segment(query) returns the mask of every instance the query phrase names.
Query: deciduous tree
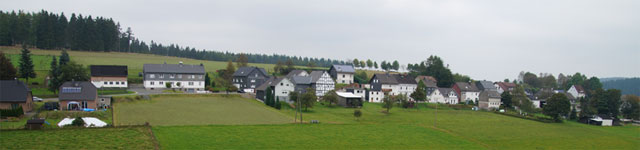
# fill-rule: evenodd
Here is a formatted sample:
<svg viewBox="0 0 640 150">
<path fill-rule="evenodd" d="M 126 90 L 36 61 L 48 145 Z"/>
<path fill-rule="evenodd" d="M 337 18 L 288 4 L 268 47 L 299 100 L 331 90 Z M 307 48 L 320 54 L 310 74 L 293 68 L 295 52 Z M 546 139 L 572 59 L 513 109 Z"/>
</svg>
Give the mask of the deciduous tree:
<svg viewBox="0 0 640 150">
<path fill-rule="evenodd" d="M 553 120 L 559 121 L 560 120 L 560 116 L 565 115 L 570 112 L 570 103 L 568 99 L 564 94 L 560 93 L 556 93 L 549 99 L 548 99 L 546 104 L 543 108 L 543 114 L 544 114 L 553 118 L 555 119 Z"/>
<path fill-rule="evenodd" d="M 14 80 L 16 77 L 16 70 L 11 62 L 11 61 L 4 53 L 0 51 L 0 80 Z"/>
<path fill-rule="evenodd" d="M 328 105 L 330 108 L 332 103 L 337 103 L 338 101 L 338 97 L 335 91 L 336 90 L 332 90 L 325 93 L 325 94 L 322 98 L 323 101 L 328 104 Z"/>
</svg>

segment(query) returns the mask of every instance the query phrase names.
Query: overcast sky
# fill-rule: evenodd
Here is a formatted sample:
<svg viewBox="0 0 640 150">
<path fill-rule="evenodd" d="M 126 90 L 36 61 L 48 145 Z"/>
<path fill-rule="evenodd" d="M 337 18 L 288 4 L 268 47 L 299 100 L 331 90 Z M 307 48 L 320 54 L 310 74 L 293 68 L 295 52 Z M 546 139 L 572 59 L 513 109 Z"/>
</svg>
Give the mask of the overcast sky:
<svg viewBox="0 0 640 150">
<path fill-rule="evenodd" d="M 131 27 L 136 37 L 148 42 L 152 40 L 165 44 L 170 43 L 210 50 L 251 53 L 282 54 L 347 60 L 355 58 L 382 61 L 398 60 L 401 64 L 421 62 L 431 55 L 439 55 L 454 72 L 468 75 L 477 80 L 501 80 L 507 78 L 514 79 L 522 71 L 571 74 L 581 72 L 588 76 L 609 77 L 640 77 L 640 0 L 577 0 L 571 1 L 549 0 L 522 1 L 504 0 L 481 1 L 477 0 L 460 1 L 456 0 L 429 1 L 425 0 L 362 0 L 356 1 L 334 0 L 298 0 L 282 1 L 278 0 L 180 1 L 157 0 L 153 1 L 111 0 L 107 1 L 79 0 L 13 0 L 1 2 L 0 9 L 4 11 L 15 10 L 38 11 L 42 9 L 55 13 L 64 12 L 67 17 L 72 13 L 112 18 L 120 23 L 124 28 Z"/>
</svg>

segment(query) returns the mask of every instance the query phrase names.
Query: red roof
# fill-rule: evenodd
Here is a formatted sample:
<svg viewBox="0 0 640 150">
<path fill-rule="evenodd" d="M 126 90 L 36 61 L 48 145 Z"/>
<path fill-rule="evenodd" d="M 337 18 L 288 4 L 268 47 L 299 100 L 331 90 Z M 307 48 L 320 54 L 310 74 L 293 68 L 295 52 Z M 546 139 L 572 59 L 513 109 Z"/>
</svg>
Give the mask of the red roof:
<svg viewBox="0 0 640 150">
<path fill-rule="evenodd" d="M 579 93 L 584 93 L 584 89 L 579 85 L 574 85 L 574 86 Z"/>
<path fill-rule="evenodd" d="M 503 82 L 499 82 L 497 83 L 499 87 L 506 91 L 508 91 L 508 90 L 516 87 L 516 84 L 515 83 Z"/>
</svg>

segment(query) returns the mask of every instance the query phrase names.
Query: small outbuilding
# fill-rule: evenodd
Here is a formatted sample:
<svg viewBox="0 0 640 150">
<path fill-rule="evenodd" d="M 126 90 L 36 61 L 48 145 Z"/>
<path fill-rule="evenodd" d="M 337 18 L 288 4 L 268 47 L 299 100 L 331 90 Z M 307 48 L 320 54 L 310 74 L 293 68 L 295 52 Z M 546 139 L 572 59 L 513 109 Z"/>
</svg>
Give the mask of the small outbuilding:
<svg viewBox="0 0 640 150">
<path fill-rule="evenodd" d="M 45 119 L 30 119 L 32 120 L 27 120 L 26 125 L 26 129 L 33 130 L 37 130 L 42 129 L 43 126 L 45 122 Z"/>
<path fill-rule="evenodd" d="M 356 95 L 352 93 L 346 92 L 336 92 L 336 93 L 338 96 L 338 105 L 345 107 L 362 107 L 362 96 Z"/>
<path fill-rule="evenodd" d="M 596 115 L 592 118 L 591 119 L 591 123 L 596 125 L 605 126 L 612 126 L 613 124 L 613 118 L 607 115 Z"/>
</svg>

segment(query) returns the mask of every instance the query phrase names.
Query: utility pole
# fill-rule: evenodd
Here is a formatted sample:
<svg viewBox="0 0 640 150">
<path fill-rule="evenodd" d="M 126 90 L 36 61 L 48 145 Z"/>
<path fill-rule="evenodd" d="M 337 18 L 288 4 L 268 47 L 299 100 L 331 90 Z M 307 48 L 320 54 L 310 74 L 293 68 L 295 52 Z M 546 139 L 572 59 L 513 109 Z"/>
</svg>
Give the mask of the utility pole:
<svg viewBox="0 0 640 150">
<path fill-rule="evenodd" d="M 302 125 L 303 121 L 303 118 L 301 106 L 300 94 L 298 97 L 298 102 L 297 100 L 298 104 L 298 108 L 300 112 L 300 122 Z"/>
</svg>

